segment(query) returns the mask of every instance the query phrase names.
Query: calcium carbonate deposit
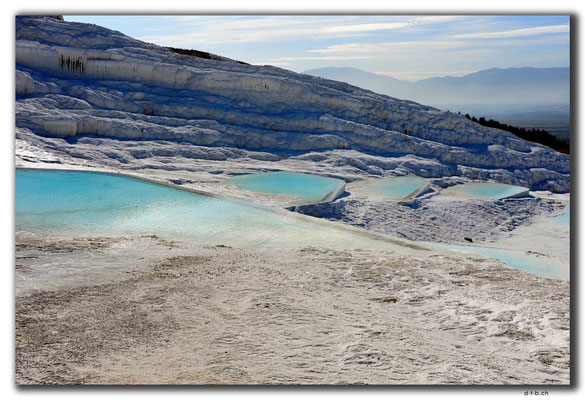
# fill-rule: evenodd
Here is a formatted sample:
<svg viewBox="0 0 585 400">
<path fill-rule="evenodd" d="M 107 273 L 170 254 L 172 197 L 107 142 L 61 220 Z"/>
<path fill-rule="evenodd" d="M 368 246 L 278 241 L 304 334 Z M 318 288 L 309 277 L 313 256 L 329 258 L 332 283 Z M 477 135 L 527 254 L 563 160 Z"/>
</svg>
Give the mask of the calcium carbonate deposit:
<svg viewBox="0 0 585 400">
<path fill-rule="evenodd" d="M 57 17 L 16 17 L 16 250 L 15 281 L 16 303 L 16 383 L 29 384 L 566 384 L 570 382 L 569 309 L 569 156 L 496 129 L 484 127 L 460 115 L 332 81 L 269 66 L 257 66 L 202 52 L 178 52 L 93 25 L 67 22 Z M 449 191 L 474 181 L 525 187 L 514 196 L 448 196 Z"/>
<path fill-rule="evenodd" d="M 293 155 L 318 151 L 335 152 L 335 156 L 313 156 L 315 162 L 356 167 L 362 174 L 379 175 L 400 168 L 423 177 L 461 176 L 476 179 L 487 179 L 529 187 L 533 190 L 569 191 L 569 157 L 544 146 L 522 140 L 507 132 L 479 126 L 460 115 L 374 93 L 347 84 L 300 74 L 270 66 L 254 66 L 219 57 L 204 58 L 178 54 L 162 47 L 142 42 L 101 27 L 45 18 L 16 18 L 16 106 L 17 146 L 38 153 L 36 143 L 29 141 L 30 133 L 53 139 L 42 145 L 60 147 L 60 156 L 71 158 L 76 162 L 101 161 L 125 168 L 149 163 L 148 159 L 172 156 L 190 159 L 228 159 L 246 156 L 270 161 Z M 174 151 L 154 145 L 161 141 L 173 141 L 214 148 L 210 152 L 188 147 Z M 69 144 L 72 138 L 88 135 L 95 137 L 93 151 L 87 152 Z M 107 139 L 141 140 L 137 145 L 120 150 Z M 18 160 L 26 160 L 26 154 L 17 151 Z M 234 153 L 227 150 L 236 147 L 243 150 Z"/>
</svg>

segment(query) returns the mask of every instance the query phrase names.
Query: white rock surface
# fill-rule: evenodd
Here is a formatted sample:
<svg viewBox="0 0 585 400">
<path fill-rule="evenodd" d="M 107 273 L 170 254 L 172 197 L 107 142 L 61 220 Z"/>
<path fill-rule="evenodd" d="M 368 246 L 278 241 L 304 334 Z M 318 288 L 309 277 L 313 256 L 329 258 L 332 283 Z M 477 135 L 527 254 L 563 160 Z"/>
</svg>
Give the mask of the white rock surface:
<svg viewBox="0 0 585 400">
<path fill-rule="evenodd" d="M 273 161 L 304 156 L 330 163 L 358 166 L 361 175 L 386 175 L 398 167 L 412 165 L 413 155 L 417 165 L 410 170 L 418 175 L 428 177 L 462 176 L 472 179 L 488 179 L 527 186 L 534 190 L 570 191 L 569 156 L 540 145 L 528 142 L 500 130 L 483 127 L 456 114 L 370 92 L 347 84 L 304 75 L 269 66 L 253 66 L 216 56 L 205 58 L 177 54 L 158 46 L 141 42 L 110 30 L 92 25 L 67 22 L 48 17 L 16 17 L 16 114 L 17 138 L 43 153 L 52 152 L 45 145 L 57 142 L 34 140 L 35 135 L 50 138 L 70 138 L 68 156 L 107 165 L 111 156 L 127 166 L 148 165 L 154 149 L 163 141 L 169 157 L 175 151 L 195 157 L 213 157 L 216 153 L 226 160 L 245 151 Z M 100 146 L 84 151 L 76 143 L 88 135 L 115 140 L 96 141 Z M 141 141 L 133 152 L 115 144 L 129 139 Z M 17 164 L 24 154 L 17 152 Z"/>
<path fill-rule="evenodd" d="M 464 259 L 455 252 L 449 255 L 433 251 L 376 252 L 364 250 L 338 250 L 309 247 L 298 249 L 246 249 L 169 241 L 155 236 L 124 238 L 16 235 L 16 355 L 15 378 L 18 384 L 288 384 L 475 385 L 479 384 L 536 385 L 566 385 L 570 383 L 569 310 L 569 282 L 535 277 L 479 257 Z"/>
<path fill-rule="evenodd" d="M 403 249 L 395 253 L 305 248 L 290 250 L 237 249 L 173 242 L 155 236 L 138 238 L 58 238 L 18 235 L 17 240 L 17 382 L 22 383 L 192 383 L 519 384 L 565 384 L 569 382 L 569 283 L 530 275 L 481 257 Z M 517 236 L 506 235 L 536 215 L 553 215 L 569 194 L 540 193 L 539 197 L 492 202 L 440 203 L 440 188 L 474 179 L 492 180 L 562 193 L 569 191 L 569 157 L 495 129 L 484 128 L 460 116 L 366 91 L 343 83 L 301 75 L 277 68 L 250 66 L 216 56 L 209 59 L 177 54 L 97 26 L 40 18 L 16 18 L 16 166 L 117 171 L 267 205 L 286 206 L 291 199 L 234 189 L 225 179 L 235 173 L 283 170 L 312 173 L 352 181 L 390 175 L 415 174 L 432 179 L 432 190 L 408 206 L 383 202 L 353 194 L 305 212 L 373 230 L 413 239 L 460 242 L 470 235 L 475 241 L 517 243 L 548 256 L 562 247 L 558 239 L 552 249 L 539 245 L 557 236 L 568 243 L 568 232 L 536 235 L 529 225 Z M 54 316 L 78 315 L 82 318 L 58 318 Z"/>
</svg>

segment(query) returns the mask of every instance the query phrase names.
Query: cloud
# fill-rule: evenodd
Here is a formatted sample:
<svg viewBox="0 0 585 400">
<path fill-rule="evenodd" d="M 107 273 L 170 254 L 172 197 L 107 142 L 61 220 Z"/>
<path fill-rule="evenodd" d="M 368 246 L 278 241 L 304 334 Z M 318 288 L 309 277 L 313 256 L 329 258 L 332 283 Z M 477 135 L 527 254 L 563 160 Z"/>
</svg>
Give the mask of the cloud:
<svg viewBox="0 0 585 400">
<path fill-rule="evenodd" d="M 183 46 L 249 43 L 283 40 L 291 40 L 299 38 L 320 39 L 338 39 L 368 36 L 377 31 L 401 29 L 417 25 L 441 23 L 460 17 L 456 16 L 425 16 L 373 17 L 338 16 L 278 16 L 247 18 L 235 17 L 210 17 L 200 16 L 193 18 L 186 16 L 173 16 L 174 20 L 182 28 L 180 32 L 169 34 L 142 36 L 141 40 L 164 45 Z M 365 23 L 355 24 L 356 21 Z"/>
<path fill-rule="evenodd" d="M 296 18 L 284 16 L 275 16 L 268 18 L 260 18 L 237 20 L 222 22 L 213 25 L 213 29 L 217 30 L 252 29 L 281 27 L 285 26 L 310 24 L 311 21 L 305 18 Z"/>
<path fill-rule="evenodd" d="M 235 44 L 271 41 L 302 38 L 342 38 L 362 36 L 365 34 L 344 32 L 325 32 L 322 27 L 308 26 L 292 26 L 282 21 L 282 23 L 265 23 L 249 29 L 243 27 L 239 28 L 235 28 L 231 26 L 220 26 L 207 29 L 194 33 L 181 33 L 166 35 L 159 35 L 139 38 L 142 40 L 164 45 L 185 45 L 208 44 L 212 45 L 221 44 Z"/>
<path fill-rule="evenodd" d="M 368 59 L 372 57 L 368 56 L 350 56 L 345 55 L 341 56 L 309 56 L 287 57 L 281 57 L 276 60 L 280 61 L 284 61 L 305 60 L 337 60 L 360 59 Z"/>
<path fill-rule="evenodd" d="M 564 24 L 562 25 L 556 25 L 535 27 L 496 32 L 488 32 L 474 33 L 454 35 L 453 38 L 466 39 L 485 39 L 500 38 L 517 37 L 538 35 L 560 33 L 569 33 L 569 24 Z"/>
<path fill-rule="evenodd" d="M 459 41 L 405 41 L 401 42 L 367 43 L 348 43 L 336 45 L 332 45 L 322 49 L 312 49 L 307 51 L 310 53 L 345 53 L 349 54 L 362 53 L 377 53 L 394 50 L 398 48 L 402 51 L 415 50 L 419 50 L 423 48 L 445 49 L 461 47 L 467 44 L 463 42 Z"/>
<path fill-rule="evenodd" d="M 373 23 L 367 24 L 347 25 L 335 26 L 324 28 L 322 32 L 361 32 L 366 31 L 385 30 L 389 30 L 402 28 L 407 27 L 413 25 L 410 23 L 405 23 L 394 22 L 390 23 Z"/>
<path fill-rule="evenodd" d="M 304 16 L 300 17 L 282 16 L 259 17 L 241 19 L 241 17 L 216 17 L 210 16 L 193 19 L 176 15 L 175 20 L 180 27 L 180 31 L 176 33 L 144 36 L 139 39 L 164 45 L 185 46 L 227 44 L 235 44 L 273 41 L 302 38 L 338 38 L 364 36 L 361 32 L 327 32 L 324 27 L 333 24 L 346 23 L 354 18 L 339 17 Z"/>
<path fill-rule="evenodd" d="M 417 16 L 415 17 L 410 17 L 407 21 L 401 22 L 373 23 L 346 25 L 342 25 L 327 27 L 322 30 L 325 32 L 363 32 L 385 30 L 391 30 L 405 28 L 418 25 L 430 24 L 446 22 L 459 18 L 463 16 Z"/>
</svg>

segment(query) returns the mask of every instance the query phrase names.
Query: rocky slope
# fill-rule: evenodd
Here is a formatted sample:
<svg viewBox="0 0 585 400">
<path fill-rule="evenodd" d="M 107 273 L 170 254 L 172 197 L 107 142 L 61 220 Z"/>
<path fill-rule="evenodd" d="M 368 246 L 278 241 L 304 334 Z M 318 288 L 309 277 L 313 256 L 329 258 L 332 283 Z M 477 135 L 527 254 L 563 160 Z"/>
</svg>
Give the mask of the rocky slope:
<svg viewBox="0 0 585 400">
<path fill-rule="evenodd" d="M 378 94 L 343 83 L 300 74 L 270 66 L 253 66 L 220 57 L 205 58 L 177 53 L 168 49 L 136 40 L 117 32 L 93 25 L 67 22 L 49 17 L 16 17 L 16 109 L 17 165 L 22 156 L 18 149 L 35 149 L 36 154 L 53 152 L 52 148 L 67 147 L 69 156 L 106 164 L 111 148 L 120 148 L 114 143 L 128 140 L 139 141 L 132 151 L 117 156 L 116 161 L 125 166 L 147 165 L 158 156 L 151 151 L 156 144 L 164 142 L 169 156 L 173 156 L 173 149 L 180 149 L 183 157 L 189 158 L 188 145 L 196 149 L 194 158 L 217 153 L 218 149 L 242 149 L 268 161 L 317 152 L 326 155 L 335 152 L 335 164 L 340 167 L 360 161 L 363 174 L 388 174 L 397 168 L 424 176 L 439 177 L 456 175 L 473 179 L 480 178 L 524 185 L 536 190 L 569 191 L 569 157 L 543 146 L 525 141 L 503 131 L 483 127 L 456 114 Z M 88 134 L 96 138 L 93 142 L 94 152 L 75 151 L 76 143 Z M 418 160 L 415 168 L 411 167 L 413 154 Z M 51 140 L 36 140 L 39 135 Z"/>
</svg>

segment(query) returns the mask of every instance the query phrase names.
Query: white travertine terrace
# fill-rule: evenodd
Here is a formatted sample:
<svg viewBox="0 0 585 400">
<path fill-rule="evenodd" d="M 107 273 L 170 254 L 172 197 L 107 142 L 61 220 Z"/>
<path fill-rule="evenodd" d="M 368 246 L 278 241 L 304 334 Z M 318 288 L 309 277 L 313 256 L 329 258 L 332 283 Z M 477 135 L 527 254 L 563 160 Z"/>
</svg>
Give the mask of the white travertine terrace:
<svg viewBox="0 0 585 400">
<path fill-rule="evenodd" d="M 175 53 L 165 48 L 142 42 L 98 26 L 67 22 L 48 17 L 18 17 L 16 24 L 16 116 L 17 134 L 29 131 L 45 137 L 64 138 L 85 135 L 118 139 L 136 139 L 146 141 L 174 141 L 212 147 L 234 147 L 277 154 L 338 150 L 401 159 L 413 155 L 425 160 L 424 177 L 441 177 L 447 174 L 475 179 L 488 179 L 525 186 L 534 190 L 569 191 L 569 157 L 544 146 L 522 140 L 509 133 L 481 126 L 460 115 L 374 93 L 347 84 L 300 74 L 270 66 L 253 66 L 216 56 L 210 59 Z M 352 162 L 348 152 L 347 163 Z"/>
</svg>

